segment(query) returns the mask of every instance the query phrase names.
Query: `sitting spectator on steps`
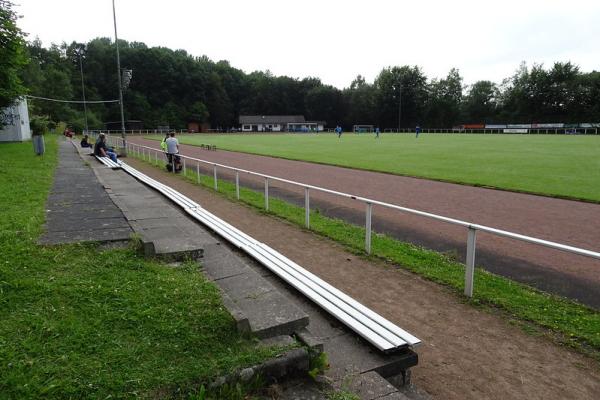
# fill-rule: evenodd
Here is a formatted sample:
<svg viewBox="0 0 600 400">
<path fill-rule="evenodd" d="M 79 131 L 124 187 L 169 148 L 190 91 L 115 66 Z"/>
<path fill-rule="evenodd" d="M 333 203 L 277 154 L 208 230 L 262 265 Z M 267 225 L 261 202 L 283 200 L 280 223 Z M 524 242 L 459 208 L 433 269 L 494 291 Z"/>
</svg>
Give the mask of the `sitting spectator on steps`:
<svg viewBox="0 0 600 400">
<path fill-rule="evenodd" d="M 89 143 L 89 138 L 87 134 L 81 139 L 80 146 L 83 148 L 93 148 L 92 144 Z"/>
<path fill-rule="evenodd" d="M 94 155 L 102 157 L 109 157 L 112 161 L 117 162 L 117 156 L 113 149 L 107 147 L 106 142 L 106 138 L 104 134 L 100 133 L 94 147 Z"/>
</svg>

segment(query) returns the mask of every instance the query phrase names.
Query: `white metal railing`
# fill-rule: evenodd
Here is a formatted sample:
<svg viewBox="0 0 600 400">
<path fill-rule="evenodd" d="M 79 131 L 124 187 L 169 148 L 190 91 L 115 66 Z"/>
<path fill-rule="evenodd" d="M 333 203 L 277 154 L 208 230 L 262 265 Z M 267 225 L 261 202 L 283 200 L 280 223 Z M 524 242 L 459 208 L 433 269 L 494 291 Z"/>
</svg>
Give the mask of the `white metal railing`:
<svg viewBox="0 0 600 400">
<path fill-rule="evenodd" d="M 537 238 L 456 219 L 392 204 L 364 197 L 336 191 L 312 185 L 260 173 L 179 154 L 183 162 L 184 174 L 186 170 L 185 159 L 196 164 L 196 172 L 200 181 L 200 164 L 211 165 L 213 169 L 214 189 L 218 188 L 218 178 L 217 169 L 220 168 L 233 171 L 235 175 L 236 197 L 240 198 L 239 174 L 243 173 L 264 179 L 265 209 L 269 210 L 269 181 L 276 181 L 304 188 L 305 204 L 305 227 L 310 228 L 310 191 L 312 190 L 358 201 L 365 203 L 365 251 L 369 254 L 371 253 L 372 213 L 375 205 L 463 227 L 467 229 L 467 246 L 465 276 L 465 287 L 464 292 L 466 296 L 472 297 L 476 246 L 476 233 L 480 231 L 503 237 L 509 238 L 600 260 L 600 253 L 593 251 Z M 151 154 L 153 152 L 155 161 L 158 161 L 158 154 L 165 154 L 162 150 L 138 144 L 127 142 L 127 150 L 135 153 L 145 160 L 151 161 Z M 116 141 L 115 145 L 122 145 L 122 138 L 108 137 L 108 140 Z"/>
</svg>

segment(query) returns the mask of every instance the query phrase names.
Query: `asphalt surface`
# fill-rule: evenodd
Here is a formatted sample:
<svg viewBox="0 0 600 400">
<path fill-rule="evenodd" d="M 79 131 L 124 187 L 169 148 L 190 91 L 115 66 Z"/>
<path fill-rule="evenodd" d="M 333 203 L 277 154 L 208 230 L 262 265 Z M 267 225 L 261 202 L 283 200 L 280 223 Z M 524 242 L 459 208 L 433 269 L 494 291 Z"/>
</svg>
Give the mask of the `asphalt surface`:
<svg viewBox="0 0 600 400">
<path fill-rule="evenodd" d="M 75 148 L 69 141 L 59 139 L 59 161 L 55 173 L 53 184 L 46 205 L 46 218 L 45 231 L 38 241 L 42 244 L 53 244 L 74 243 L 88 241 L 108 242 L 113 241 L 127 241 L 133 232 L 122 213 L 115 205 L 90 167 L 80 156 Z M 99 163 L 92 157 L 88 157 L 90 163 Z"/>
</svg>

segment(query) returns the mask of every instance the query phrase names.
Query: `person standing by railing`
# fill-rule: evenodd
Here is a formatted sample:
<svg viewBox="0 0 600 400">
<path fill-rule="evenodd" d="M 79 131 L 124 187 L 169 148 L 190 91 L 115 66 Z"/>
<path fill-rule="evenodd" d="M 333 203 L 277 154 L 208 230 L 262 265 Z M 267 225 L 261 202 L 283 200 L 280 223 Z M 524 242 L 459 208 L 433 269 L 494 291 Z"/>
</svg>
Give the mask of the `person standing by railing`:
<svg viewBox="0 0 600 400">
<path fill-rule="evenodd" d="M 174 172 L 177 172 L 181 170 L 181 163 L 179 155 L 178 157 L 179 151 L 179 144 L 177 138 L 175 138 L 175 132 L 170 132 L 169 137 L 165 142 L 167 149 L 167 155 L 169 163 L 173 167 L 171 167 Z"/>
<path fill-rule="evenodd" d="M 167 146 L 166 141 L 169 137 L 169 136 L 168 132 L 163 139 L 160 144 L 161 149 L 166 153 L 167 153 Z"/>
</svg>

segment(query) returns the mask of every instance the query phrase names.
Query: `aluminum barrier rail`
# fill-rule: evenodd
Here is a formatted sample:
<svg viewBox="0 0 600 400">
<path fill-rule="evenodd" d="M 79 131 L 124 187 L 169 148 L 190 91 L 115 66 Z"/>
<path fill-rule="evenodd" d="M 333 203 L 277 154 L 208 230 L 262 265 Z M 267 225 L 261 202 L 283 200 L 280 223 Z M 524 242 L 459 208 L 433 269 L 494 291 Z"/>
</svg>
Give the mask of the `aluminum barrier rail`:
<svg viewBox="0 0 600 400">
<path fill-rule="evenodd" d="M 147 176 L 125 163 L 121 163 L 122 169 L 137 179 L 160 192 L 183 208 L 185 212 L 248 254 L 314 302 L 383 352 L 390 352 L 401 348 L 417 346 L 422 341 L 345 294 L 284 256 L 270 247 L 258 241 L 210 213 L 192 200 L 166 185 Z"/>
<path fill-rule="evenodd" d="M 218 188 L 217 177 L 217 168 L 227 169 L 235 172 L 236 197 L 240 199 L 239 188 L 239 172 L 263 178 L 264 184 L 265 209 L 269 210 L 269 181 L 276 181 L 304 188 L 305 194 L 305 226 L 310 229 L 310 190 L 317 191 L 359 201 L 365 203 L 365 250 L 369 255 L 371 251 L 372 221 L 373 205 L 375 205 L 463 227 L 467 229 L 467 244 L 464 294 L 469 297 L 473 297 L 473 282 L 474 274 L 477 230 L 495 235 L 538 245 L 566 252 L 600 260 L 600 253 L 593 251 L 559 243 L 486 226 L 413 209 L 359 196 L 320 187 L 230 166 L 186 156 L 179 154 L 183 162 L 183 170 L 186 171 L 186 159 L 196 164 L 196 170 L 199 182 L 200 172 L 199 165 L 203 164 L 213 166 L 214 189 Z M 128 150 L 135 152 L 145 160 L 151 161 L 151 153 L 157 163 L 159 154 L 165 154 L 162 150 L 127 142 Z M 118 142 L 123 139 L 112 137 L 108 140 L 114 140 Z"/>
</svg>

